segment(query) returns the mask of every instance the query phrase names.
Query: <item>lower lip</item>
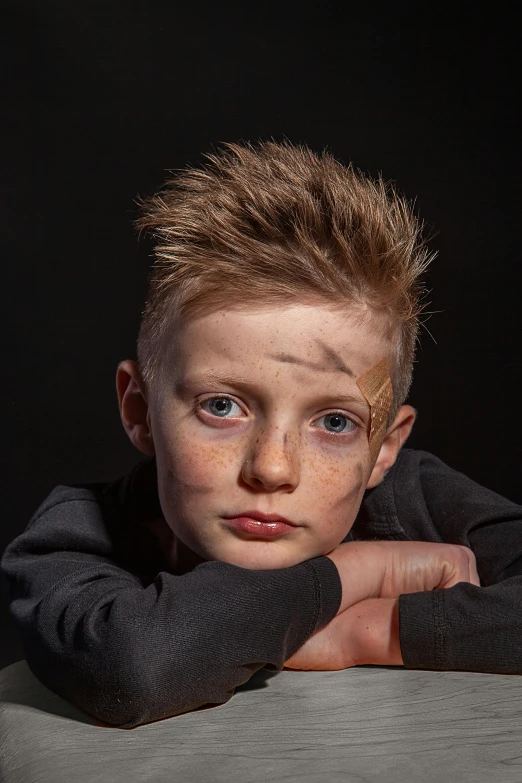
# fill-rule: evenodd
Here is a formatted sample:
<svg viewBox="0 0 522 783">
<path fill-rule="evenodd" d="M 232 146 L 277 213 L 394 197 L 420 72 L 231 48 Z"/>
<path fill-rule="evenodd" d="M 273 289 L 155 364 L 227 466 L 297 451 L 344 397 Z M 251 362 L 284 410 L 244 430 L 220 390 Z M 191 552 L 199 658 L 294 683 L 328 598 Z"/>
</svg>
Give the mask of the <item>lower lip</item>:
<svg viewBox="0 0 522 783">
<path fill-rule="evenodd" d="M 226 520 L 227 524 L 240 531 L 247 534 L 259 537 L 275 537 L 287 534 L 297 529 L 296 526 L 291 525 L 281 521 L 271 522 L 263 522 L 247 517 L 240 517 Z"/>
</svg>

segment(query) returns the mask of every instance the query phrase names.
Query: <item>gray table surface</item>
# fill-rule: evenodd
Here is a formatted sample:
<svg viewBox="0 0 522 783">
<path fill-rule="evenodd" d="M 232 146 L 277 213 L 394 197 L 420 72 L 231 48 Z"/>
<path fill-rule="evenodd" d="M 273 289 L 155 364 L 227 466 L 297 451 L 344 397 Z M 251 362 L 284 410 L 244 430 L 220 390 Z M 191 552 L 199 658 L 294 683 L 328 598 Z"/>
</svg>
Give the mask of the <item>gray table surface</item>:
<svg viewBox="0 0 522 783">
<path fill-rule="evenodd" d="M 300 783 L 363 781 L 367 783 L 425 782 L 522 783 L 522 676 L 479 673 L 406 670 L 401 667 L 363 666 L 337 672 L 260 671 L 224 705 L 199 710 L 129 730 L 99 727 L 92 719 L 41 685 L 22 660 L 0 671 L 0 782 L 5 783 L 119 783 L 125 781 L 164 783 L 216 781 L 246 783 L 261 781 Z"/>
</svg>

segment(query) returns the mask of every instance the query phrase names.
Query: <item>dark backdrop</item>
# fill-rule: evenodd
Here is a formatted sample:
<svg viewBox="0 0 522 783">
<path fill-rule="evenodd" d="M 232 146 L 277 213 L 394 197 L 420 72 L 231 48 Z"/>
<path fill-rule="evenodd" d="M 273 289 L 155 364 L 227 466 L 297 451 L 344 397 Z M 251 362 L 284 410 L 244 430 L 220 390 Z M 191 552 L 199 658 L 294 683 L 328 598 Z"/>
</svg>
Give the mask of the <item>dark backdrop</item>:
<svg viewBox="0 0 522 783">
<path fill-rule="evenodd" d="M 440 252 L 428 277 L 433 314 L 427 324 L 437 343 L 424 331 L 410 401 L 420 412 L 409 446 L 427 449 L 495 491 L 522 503 L 519 386 L 520 327 L 519 146 L 516 129 L 519 72 L 517 23 L 497 3 L 486 17 L 473 5 L 394 4 L 381 16 L 373 4 L 325 3 L 296 8 L 266 4 L 176 3 L 71 2 L 14 0 L 5 4 L 4 49 L 8 79 L 7 199 L 4 208 L 7 240 L 5 306 L 7 314 L 3 389 L 5 418 L 2 548 L 24 528 L 33 512 L 56 484 L 114 479 L 142 457 L 129 443 L 119 421 L 114 377 L 118 361 L 135 357 L 135 342 L 150 260 L 134 234 L 135 196 L 159 187 L 167 169 L 200 162 L 202 153 L 218 142 L 272 137 L 306 143 L 318 150 L 326 146 L 341 160 L 396 181 L 437 235 L 431 245 Z M 2 666 L 24 656 L 7 612 L 7 583 L 2 580 Z"/>
</svg>

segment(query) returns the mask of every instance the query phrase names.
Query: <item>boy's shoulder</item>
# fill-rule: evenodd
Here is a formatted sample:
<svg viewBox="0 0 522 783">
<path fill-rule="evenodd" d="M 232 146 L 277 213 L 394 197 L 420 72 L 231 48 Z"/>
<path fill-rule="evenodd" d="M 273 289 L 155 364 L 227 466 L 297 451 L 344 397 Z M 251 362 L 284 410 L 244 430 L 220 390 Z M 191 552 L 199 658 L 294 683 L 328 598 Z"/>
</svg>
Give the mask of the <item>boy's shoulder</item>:
<svg viewBox="0 0 522 783">
<path fill-rule="evenodd" d="M 67 504 L 71 507 L 70 513 L 74 515 L 74 507 L 81 507 L 84 514 L 89 512 L 92 504 L 92 514 L 96 513 L 96 506 L 139 521 L 153 514 L 161 513 L 157 488 L 157 474 L 155 457 L 149 457 L 141 460 L 128 471 L 113 479 L 96 482 L 84 482 L 65 485 L 65 484 L 56 485 L 39 507 L 33 516 L 33 520 L 51 511 L 55 506 Z"/>
<path fill-rule="evenodd" d="M 402 448 L 395 463 L 381 483 L 366 492 L 353 528 L 355 537 L 400 540 L 417 540 L 469 544 L 469 534 L 473 528 L 501 519 L 521 519 L 522 507 L 476 482 L 465 474 L 451 467 L 432 453 L 422 450 Z"/>
<path fill-rule="evenodd" d="M 154 457 L 142 460 L 126 473 L 113 480 L 56 486 L 35 511 L 22 534 L 15 539 L 8 548 L 31 547 L 76 551 L 106 558 L 136 575 L 145 582 L 150 582 L 164 565 L 164 555 L 153 532 L 149 528 L 148 522 L 161 514 L 157 485 L 156 463 Z"/>
</svg>

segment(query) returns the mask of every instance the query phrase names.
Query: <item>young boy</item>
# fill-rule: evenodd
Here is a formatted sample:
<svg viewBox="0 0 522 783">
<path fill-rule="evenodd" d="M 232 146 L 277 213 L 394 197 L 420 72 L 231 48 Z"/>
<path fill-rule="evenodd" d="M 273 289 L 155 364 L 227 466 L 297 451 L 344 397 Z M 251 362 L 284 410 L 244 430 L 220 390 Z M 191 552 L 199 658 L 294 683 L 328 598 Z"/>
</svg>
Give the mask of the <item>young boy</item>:
<svg viewBox="0 0 522 783">
<path fill-rule="evenodd" d="M 271 143 L 225 146 L 200 169 L 186 171 L 143 204 L 139 228 L 153 231 L 156 258 L 138 340 L 138 360 L 119 363 L 116 381 L 121 420 L 132 443 L 146 456 L 129 474 L 112 482 L 56 487 L 5 553 L 1 565 L 11 584 L 12 608 L 30 668 L 45 685 L 105 723 L 128 728 L 210 704 L 222 704 L 260 668 L 340 669 L 364 663 L 522 674 L 522 508 L 479 486 L 426 452 L 403 448 L 415 420 L 415 409 L 404 404 L 410 385 L 423 288 L 420 279 L 430 260 L 410 206 L 392 189 L 307 148 Z"/>
</svg>

